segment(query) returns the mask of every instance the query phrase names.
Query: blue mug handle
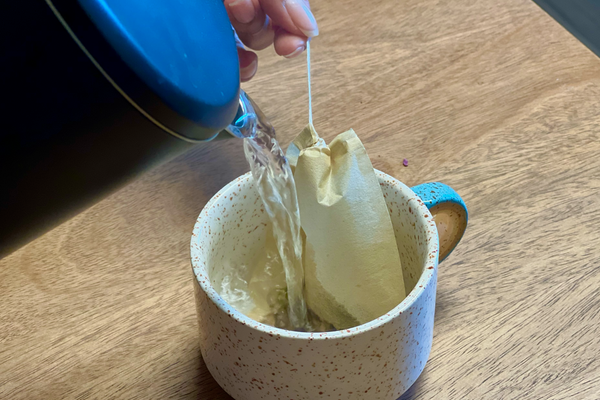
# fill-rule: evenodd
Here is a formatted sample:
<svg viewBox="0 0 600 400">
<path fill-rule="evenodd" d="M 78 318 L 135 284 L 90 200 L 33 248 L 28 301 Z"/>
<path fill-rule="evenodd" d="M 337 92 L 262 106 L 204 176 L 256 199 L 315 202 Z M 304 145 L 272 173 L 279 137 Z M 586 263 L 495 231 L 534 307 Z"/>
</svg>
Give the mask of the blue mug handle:
<svg viewBox="0 0 600 400">
<path fill-rule="evenodd" d="M 468 210 L 462 198 L 450 186 L 437 182 L 421 184 L 411 188 L 414 193 L 419 197 L 431 212 L 437 227 L 440 245 L 439 262 L 443 261 L 454 249 L 462 237 L 466 229 L 468 222 Z"/>
</svg>

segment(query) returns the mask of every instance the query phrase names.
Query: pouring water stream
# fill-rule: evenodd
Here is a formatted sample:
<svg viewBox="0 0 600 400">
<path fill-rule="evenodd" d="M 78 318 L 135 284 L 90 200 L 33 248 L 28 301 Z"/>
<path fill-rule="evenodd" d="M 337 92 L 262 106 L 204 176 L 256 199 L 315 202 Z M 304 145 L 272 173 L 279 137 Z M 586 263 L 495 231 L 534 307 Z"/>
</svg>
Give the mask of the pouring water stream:
<svg viewBox="0 0 600 400">
<path fill-rule="evenodd" d="M 233 135 L 244 138 L 244 151 L 260 196 L 272 224 L 275 238 L 284 269 L 287 287 L 288 315 L 291 328 L 297 330 L 314 330 L 319 320 L 313 315 L 309 315 L 304 297 L 304 273 L 302 259 L 302 245 L 300 215 L 294 178 L 288 161 L 275 136 L 275 130 L 254 102 L 242 91 L 240 98 L 241 115 L 228 129 Z M 310 42 L 307 42 L 307 53 L 309 108 L 309 123 L 312 123 L 312 109 L 310 85 Z"/>
</svg>

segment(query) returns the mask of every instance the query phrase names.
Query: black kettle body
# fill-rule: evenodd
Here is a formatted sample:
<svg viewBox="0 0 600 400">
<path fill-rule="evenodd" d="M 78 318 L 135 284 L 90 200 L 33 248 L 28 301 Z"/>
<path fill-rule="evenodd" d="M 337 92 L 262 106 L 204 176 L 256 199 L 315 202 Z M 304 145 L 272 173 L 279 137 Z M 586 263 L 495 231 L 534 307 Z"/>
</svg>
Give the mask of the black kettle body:
<svg viewBox="0 0 600 400">
<path fill-rule="evenodd" d="M 3 124 L 0 130 L 0 258 L 82 210 L 142 172 L 183 152 L 196 143 L 211 140 L 233 120 L 237 111 L 239 94 L 239 69 L 233 33 L 221 0 L 185 0 L 178 2 L 163 0 L 116 0 L 112 1 L 38 0 L 21 0 L 1 4 L 0 42 L 2 51 L 1 82 Z M 184 24 L 175 24 L 184 14 L 199 21 L 193 35 Z M 225 66 L 205 66 L 217 59 Z M 205 17 L 213 22 L 207 26 L 200 23 Z M 163 35 L 148 38 L 142 35 Z"/>
</svg>

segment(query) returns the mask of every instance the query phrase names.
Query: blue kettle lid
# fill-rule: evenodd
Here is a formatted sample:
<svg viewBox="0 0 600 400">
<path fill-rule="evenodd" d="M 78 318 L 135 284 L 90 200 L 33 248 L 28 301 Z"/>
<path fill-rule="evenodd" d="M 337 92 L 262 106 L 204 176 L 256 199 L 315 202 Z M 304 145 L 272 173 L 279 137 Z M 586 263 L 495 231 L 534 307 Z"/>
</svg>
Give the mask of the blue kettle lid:
<svg viewBox="0 0 600 400">
<path fill-rule="evenodd" d="M 105 38 L 129 67 L 174 111 L 194 123 L 217 132 L 231 123 L 238 108 L 240 84 L 238 58 L 234 34 L 222 0 L 78 0 L 81 6 Z"/>
</svg>

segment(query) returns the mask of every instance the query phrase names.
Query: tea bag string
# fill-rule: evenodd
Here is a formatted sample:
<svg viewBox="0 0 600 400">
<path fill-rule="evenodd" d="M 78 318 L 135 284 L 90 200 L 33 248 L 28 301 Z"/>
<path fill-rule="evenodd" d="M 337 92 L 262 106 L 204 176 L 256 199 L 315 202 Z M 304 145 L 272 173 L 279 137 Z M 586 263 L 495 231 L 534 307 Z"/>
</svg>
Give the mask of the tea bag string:
<svg viewBox="0 0 600 400">
<path fill-rule="evenodd" d="M 311 73 L 310 50 L 310 38 L 307 42 L 306 55 L 307 53 L 307 67 L 308 89 L 308 102 L 309 120 L 309 124 L 312 125 L 313 123 L 312 103 L 311 86 Z"/>
</svg>

